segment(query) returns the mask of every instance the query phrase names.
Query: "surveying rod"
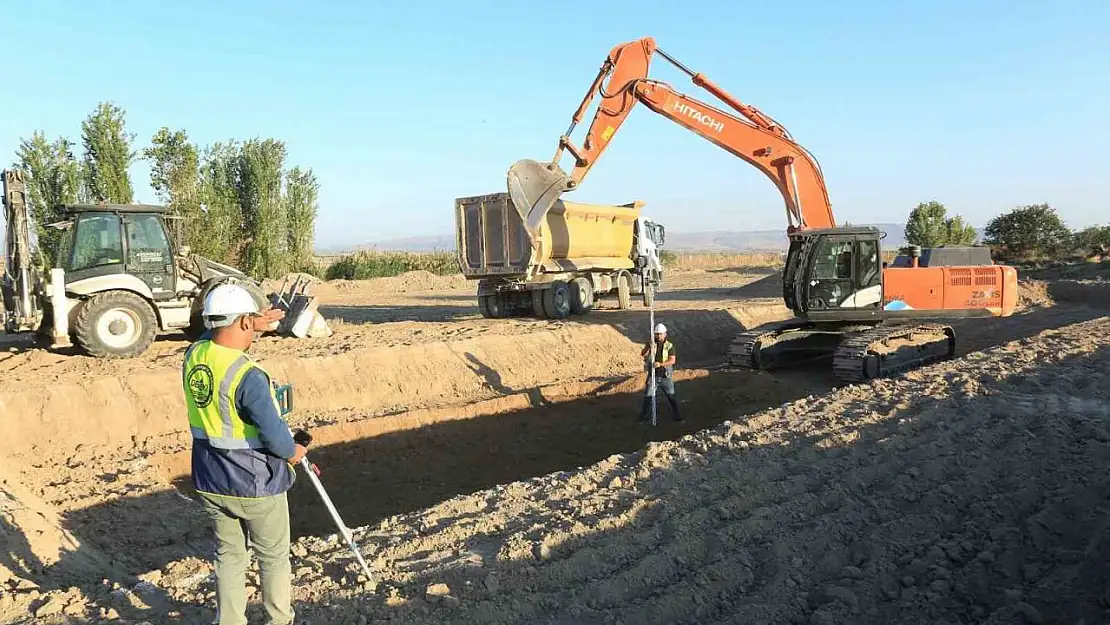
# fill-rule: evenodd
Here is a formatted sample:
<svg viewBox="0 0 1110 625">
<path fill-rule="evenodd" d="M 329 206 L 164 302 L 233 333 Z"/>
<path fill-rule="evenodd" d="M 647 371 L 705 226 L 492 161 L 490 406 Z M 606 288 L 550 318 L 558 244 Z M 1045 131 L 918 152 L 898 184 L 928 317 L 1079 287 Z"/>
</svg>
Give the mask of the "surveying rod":
<svg viewBox="0 0 1110 625">
<path fill-rule="evenodd" d="M 658 346 L 655 339 L 654 304 L 654 295 L 651 299 L 649 311 L 649 342 L 651 346 L 649 369 L 650 367 L 649 391 L 651 410 L 651 420 L 653 426 L 657 426 L 656 381 L 656 355 Z M 645 290 L 647 286 L 645 283 Z"/>
<path fill-rule="evenodd" d="M 334 505 L 318 477 L 319 471 L 315 465 L 309 461 L 306 454 L 299 463 L 319 494 L 344 539 L 356 558 L 370 583 L 374 584 L 374 578 L 354 539 L 353 532 L 346 527 Z M 276 386 L 275 391 L 282 416 L 290 413 L 293 409 L 293 403 L 292 384 Z M 307 447 L 313 438 L 307 432 L 300 430 L 294 436 L 295 442 Z"/>
</svg>

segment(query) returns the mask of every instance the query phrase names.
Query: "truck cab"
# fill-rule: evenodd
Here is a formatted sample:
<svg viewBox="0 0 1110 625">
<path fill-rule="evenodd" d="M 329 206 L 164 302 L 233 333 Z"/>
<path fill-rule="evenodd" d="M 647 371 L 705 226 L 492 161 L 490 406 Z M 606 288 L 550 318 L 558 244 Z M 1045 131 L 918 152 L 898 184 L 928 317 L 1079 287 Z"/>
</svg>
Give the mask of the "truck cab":
<svg viewBox="0 0 1110 625">
<path fill-rule="evenodd" d="M 643 272 L 643 280 L 646 288 L 647 283 L 654 284 L 656 288 L 661 284 L 663 276 L 663 270 L 661 258 L 661 249 L 665 242 L 665 226 L 646 217 L 640 217 L 636 219 L 635 244 L 637 257 L 636 264 Z"/>
</svg>

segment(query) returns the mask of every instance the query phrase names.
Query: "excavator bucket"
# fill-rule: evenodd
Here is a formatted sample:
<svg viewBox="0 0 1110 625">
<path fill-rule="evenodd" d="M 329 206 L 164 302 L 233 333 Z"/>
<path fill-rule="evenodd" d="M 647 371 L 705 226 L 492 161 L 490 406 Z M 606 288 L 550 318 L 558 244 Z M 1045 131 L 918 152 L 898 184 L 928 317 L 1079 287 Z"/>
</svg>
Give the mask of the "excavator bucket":
<svg viewBox="0 0 1110 625">
<path fill-rule="evenodd" d="M 307 291 L 310 284 L 309 280 L 298 277 L 286 292 L 284 283 L 281 290 L 271 295 L 271 306 L 285 311 L 286 315 L 278 324 L 276 330 L 279 335 L 292 336 L 299 338 L 314 338 L 331 336 L 333 332 L 318 310 L 319 301 L 316 297 L 308 295 Z"/>
<path fill-rule="evenodd" d="M 527 158 L 513 164 L 508 171 L 507 178 L 508 193 L 526 228 L 533 240 L 537 240 L 538 231 L 547 213 L 555 204 L 563 192 L 569 189 L 570 177 L 555 163 L 541 163 Z"/>
</svg>

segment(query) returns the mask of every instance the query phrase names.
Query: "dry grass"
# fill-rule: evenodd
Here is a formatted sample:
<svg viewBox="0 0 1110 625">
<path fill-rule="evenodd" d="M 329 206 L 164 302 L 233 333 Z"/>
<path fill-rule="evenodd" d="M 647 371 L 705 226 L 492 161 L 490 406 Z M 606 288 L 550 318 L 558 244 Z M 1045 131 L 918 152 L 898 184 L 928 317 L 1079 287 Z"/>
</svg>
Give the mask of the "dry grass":
<svg viewBox="0 0 1110 625">
<path fill-rule="evenodd" d="M 457 257 L 453 252 L 414 253 L 397 251 L 360 251 L 353 254 L 344 256 L 328 265 L 325 275 L 327 280 L 339 279 L 356 280 L 394 276 L 411 271 L 424 270 L 437 275 L 453 275 L 459 272 Z"/>
<path fill-rule="evenodd" d="M 745 267 L 774 268 L 781 268 L 786 255 L 775 252 L 753 252 L 749 253 L 727 252 L 664 252 L 664 263 L 668 269 L 677 270 L 703 270 Z"/>
</svg>

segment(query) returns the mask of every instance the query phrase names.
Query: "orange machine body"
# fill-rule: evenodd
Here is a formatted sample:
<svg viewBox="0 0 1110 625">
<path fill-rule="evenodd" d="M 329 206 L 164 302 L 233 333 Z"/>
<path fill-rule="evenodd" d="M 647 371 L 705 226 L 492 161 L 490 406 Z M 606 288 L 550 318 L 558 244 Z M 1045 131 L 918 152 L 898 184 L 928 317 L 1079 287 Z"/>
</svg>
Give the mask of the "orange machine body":
<svg viewBox="0 0 1110 625">
<path fill-rule="evenodd" d="M 883 306 L 900 302 L 915 310 L 976 311 L 988 311 L 993 316 L 1009 316 L 1015 311 L 1017 304 L 1018 283 L 1016 270 L 1012 267 L 999 265 L 982 266 L 902 267 L 888 267 L 883 270 Z"/>
</svg>

